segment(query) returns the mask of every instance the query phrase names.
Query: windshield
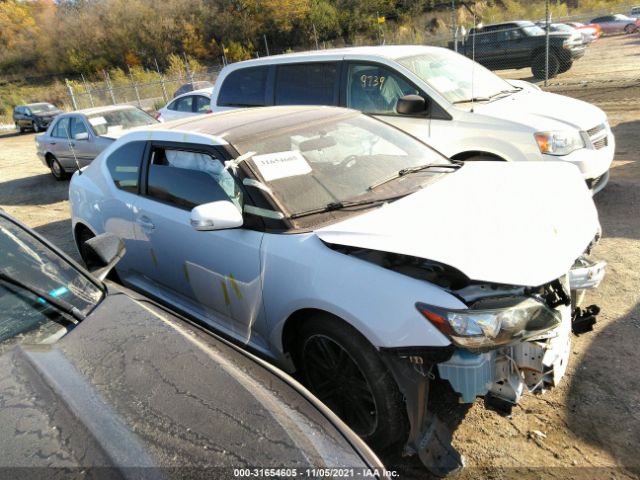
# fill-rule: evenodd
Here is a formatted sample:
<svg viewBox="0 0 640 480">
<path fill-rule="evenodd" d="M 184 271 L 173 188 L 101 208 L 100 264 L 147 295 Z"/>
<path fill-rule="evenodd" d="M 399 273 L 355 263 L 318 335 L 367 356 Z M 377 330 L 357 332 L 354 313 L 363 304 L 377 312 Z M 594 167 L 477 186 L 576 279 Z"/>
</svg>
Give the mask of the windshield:
<svg viewBox="0 0 640 480">
<path fill-rule="evenodd" d="M 22 228 L 0 215 L 0 251 L 2 255 L 0 262 L 0 276 L 17 279 L 19 283 L 63 300 L 74 306 L 84 314 L 88 314 L 103 297 L 103 292 L 99 286 Z M 4 279 L 0 280 L 0 354 L 16 344 L 32 343 L 49 343 L 62 336 L 72 327 L 73 322 L 58 309 L 30 291 Z"/>
<path fill-rule="evenodd" d="M 360 114 L 349 114 L 274 132 L 268 136 L 235 145 L 240 153 L 255 152 L 247 162 L 259 179 L 272 191 L 272 195 L 287 215 L 292 215 L 323 207 L 329 204 L 382 197 L 406 195 L 430 178 L 441 173 L 428 170 L 397 179 L 374 191 L 368 187 L 402 169 L 434 163 L 449 164 L 448 160 L 416 139 L 382 122 Z"/>
<path fill-rule="evenodd" d="M 41 113 L 59 110 L 54 105 L 46 103 L 42 103 L 44 104 L 37 104 L 29 105 L 28 107 L 32 113 Z"/>
<path fill-rule="evenodd" d="M 473 97 L 479 98 L 484 97 L 490 97 L 504 91 L 514 90 L 514 87 L 484 67 L 463 56 L 455 53 L 442 50 L 399 59 L 398 63 L 406 67 L 428 84 L 451 103 L 469 100 Z M 471 81 L 472 77 L 474 84 L 472 89 Z"/>
<path fill-rule="evenodd" d="M 150 125 L 159 122 L 143 111 L 136 108 L 129 108 L 109 111 L 88 115 L 88 119 L 94 130 L 97 135 L 102 135 L 141 126 Z"/>
</svg>

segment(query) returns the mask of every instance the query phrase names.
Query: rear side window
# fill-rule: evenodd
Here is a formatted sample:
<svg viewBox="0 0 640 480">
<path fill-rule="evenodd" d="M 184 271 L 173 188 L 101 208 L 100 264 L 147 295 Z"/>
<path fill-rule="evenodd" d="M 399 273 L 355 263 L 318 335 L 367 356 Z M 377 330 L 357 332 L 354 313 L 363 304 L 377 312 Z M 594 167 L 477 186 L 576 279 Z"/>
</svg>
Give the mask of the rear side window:
<svg viewBox="0 0 640 480">
<path fill-rule="evenodd" d="M 225 79 L 221 87 L 217 103 L 221 106 L 265 106 L 265 93 L 267 73 L 267 67 L 254 67 L 237 70 L 229 74 Z"/>
<path fill-rule="evenodd" d="M 197 96 L 195 97 L 196 101 L 196 105 L 195 108 L 196 112 L 201 113 L 207 113 L 211 111 L 210 103 L 210 99 L 209 97 L 201 96 Z"/>
<path fill-rule="evenodd" d="M 174 110 L 182 112 L 192 112 L 193 110 L 192 106 L 194 97 L 190 95 L 178 99 L 175 103 L 174 101 L 175 106 Z"/>
<path fill-rule="evenodd" d="M 140 167 L 145 148 L 146 142 L 141 141 L 127 143 L 110 154 L 106 161 L 107 167 L 116 187 L 122 190 L 137 194 Z"/>
<path fill-rule="evenodd" d="M 284 65 L 278 67 L 275 91 L 275 105 L 337 105 L 336 87 L 337 79 L 337 65 L 333 63 L 306 63 L 308 64 Z"/>
</svg>

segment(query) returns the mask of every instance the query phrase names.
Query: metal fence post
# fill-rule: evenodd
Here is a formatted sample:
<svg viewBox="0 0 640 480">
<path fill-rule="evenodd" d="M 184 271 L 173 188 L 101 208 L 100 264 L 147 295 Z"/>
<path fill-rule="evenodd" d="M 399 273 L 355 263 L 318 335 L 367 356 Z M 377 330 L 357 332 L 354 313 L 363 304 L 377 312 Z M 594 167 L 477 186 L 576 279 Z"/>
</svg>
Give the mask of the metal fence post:
<svg viewBox="0 0 640 480">
<path fill-rule="evenodd" d="M 73 108 L 73 110 L 78 110 L 76 100 L 74 94 L 73 88 L 69 82 L 69 80 L 65 78 L 65 82 L 68 92 Z"/>
<path fill-rule="evenodd" d="M 160 77 L 160 83 L 163 96 L 163 99 L 165 103 L 169 100 L 167 94 L 164 80 L 164 76 L 161 72 L 158 64 L 157 59 L 154 58 L 154 59 L 156 66 L 157 71 Z"/>
<path fill-rule="evenodd" d="M 107 88 L 108 92 L 109 91 L 112 102 L 113 105 L 117 104 L 113 89 L 108 72 L 105 71 L 107 70 L 103 70 L 104 78 L 105 76 L 105 81 Z"/>
<path fill-rule="evenodd" d="M 545 10 L 546 8 L 545 14 L 546 28 L 545 51 L 545 75 L 544 86 L 546 87 L 548 86 L 549 68 L 549 49 L 550 27 L 550 19 L 549 4 L 549 0 L 545 0 Z"/>
<path fill-rule="evenodd" d="M 138 88 L 131 71 L 129 69 L 129 74 L 130 80 L 132 84 L 136 98 L 138 105 L 138 107 L 142 108 L 141 101 L 139 94 Z"/>
<path fill-rule="evenodd" d="M 91 92 L 85 79 L 83 74 L 81 74 L 86 94 L 89 96 L 89 99 L 92 107 L 95 107 L 93 98 Z"/>
</svg>

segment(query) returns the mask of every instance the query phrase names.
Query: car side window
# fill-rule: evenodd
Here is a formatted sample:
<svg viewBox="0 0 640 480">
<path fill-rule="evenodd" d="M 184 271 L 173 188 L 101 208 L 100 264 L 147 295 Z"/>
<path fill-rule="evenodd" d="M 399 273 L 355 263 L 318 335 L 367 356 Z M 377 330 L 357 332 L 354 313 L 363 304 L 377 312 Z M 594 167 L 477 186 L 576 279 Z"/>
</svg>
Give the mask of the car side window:
<svg viewBox="0 0 640 480">
<path fill-rule="evenodd" d="M 190 95 L 188 95 L 177 100 L 176 102 L 176 106 L 175 110 L 177 111 L 184 112 L 191 112 L 193 111 L 192 106 L 194 97 Z"/>
<path fill-rule="evenodd" d="M 231 200 L 241 212 L 244 200 L 242 192 L 231 173 L 224 169 L 222 161 L 209 153 L 159 147 L 155 147 L 152 151 L 152 156 L 149 168 L 147 184 L 147 192 L 148 196 L 184 209 L 191 209 L 196 206 L 220 200 Z"/>
<path fill-rule="evenodd" d="M 70 129 L 71 133 L 71 138 L 76 139 L 78 134 L 85 133 L 89 134 L 84 121 L 79 117 L 75 116 L 71 118 L 71 125 Z"/>
<path fill-rule="evenodd" d="M 199 95 L 195 97 L 196 103 L 195 110 L 199 113 L 207 113 L 211 111 L 210 98 L 200 95 Z"/>
<path fill-rule="evenodd" d="M 126 144 L 117 149 L 110 154 L 106 160 L 106 164 L 115 186 L 119 189 L 133 193 L 138 193 L 139 172 L 146 144 L 144 141 L 135 141 Z"/>
<path fill-rule="evenodd" d="M 223 82 L 219 95 L 217 103 L 222 106 L 265 106 L 265 92 L 268 67 L 253 67 L 251 68 L 243 68 L 230 73 Z"/>
<path fill-rule="evenodd" d="M 70 132 L 70 117 L 65 117 L 60 119 L 59 119 L 54 128 L 52 132 L 52 136 L 58 138 L 62 138 L 66 139 L 69 138 Z"/>
<path fill-rule="evenodd" d="M 177 106 L 178 100 L 175 100 L 171 102 L 167 107 L 168 110 L 172 110 L 173 111 L 177 110 Z"/>
<path fill-rule="evenodd" d="M 337 105 L 336 91 L 337 75 L 337 63 L 306 63 L 302 64 L 284 65 L 278 66 L 275 90 L 275 105 Z"/>
<path fill-rule="evenodd" d="M 396 107 L 397 101 L 400 97 L 411 94 L 420 94 L 420 91 L 410 84 L 397 73 L 385 67 L 368 64 L 364 65 L 350 64 L 348 69 L 347 84 L 346 106 L 366 113 L 377 114 L 396 115 Z"/>
</svg>

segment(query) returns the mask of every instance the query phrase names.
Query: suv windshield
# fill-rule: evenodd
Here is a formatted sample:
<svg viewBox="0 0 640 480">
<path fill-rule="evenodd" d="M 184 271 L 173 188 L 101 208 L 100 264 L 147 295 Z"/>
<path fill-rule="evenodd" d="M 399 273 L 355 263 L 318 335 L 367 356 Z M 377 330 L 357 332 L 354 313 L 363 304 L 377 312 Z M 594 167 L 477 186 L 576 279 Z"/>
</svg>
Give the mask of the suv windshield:
<svg viewBox="0 0 640 480">
<path fill-rule="evenodd" d="M 329 205 L 365 199 L 373 201 L 390 196 L 397 197 L 408 194 L 425 182 L 425 177 L 430 178 L 443 172 L 437 169 L 427 169 L 386 182 L 384 188 L 374 189 L 370 187 L 404 169 L 432 164 L 451 164 L 448 160 L 424 144 L 404 133 L 379 121 L 360 114 L 351 114 L 280 130 L 261 138 L 253 139 L 235 146 L 241 154 L 255 152 L 247 162 L 260 180 L 269 187 L 275 200 L 279 203 L 285 214 L 292 216 Z"/>
<path fill-rule="evenodd" d="M 397 62 L 410 70 L 450 102 L 468 101 L 472 98 L 489 98 L 503 92 L 514 90 L 514 87 L 484 67 L 463 56 L 446 50 L 438 50 L 432 52 L 398 59 Z M 471 81 L 472 77 L 474 84 L 472 89 Z"/>
<path fill-rule="evenodd" d="M 44 104 L 33 104 L 28 106 L 29 110 L 33 113 L 41 113 L 58 110 L 57 109 L 54 105 L 46 103 L 42 103 Z"/>
<path fill-rule="evenodd" d="M 37 295 L 33 291 L 45 292 L 52 297 L 59 298 L 72 305 L 86 316 L 103 297 L 103 291 L 98 285 L 25 230 L 4 217 L 0 215 L 0 249 L 2 256 L 0 263 L 0 310 L 3 314 L 0 318 L 0 354 L 16 344 L 51 343 L 65 334 L 76 323 L 73 318 L 67 315 Z"/>
<path fill-rule="evenodd" d="M 141 126 L 149 125 L 159 123 L 154 118 L 138 108 L 127 108 L 123 109 L 114 110 L 88 115 L 88 120 L 97 135 L 102 135 Z"/>
</svg>

